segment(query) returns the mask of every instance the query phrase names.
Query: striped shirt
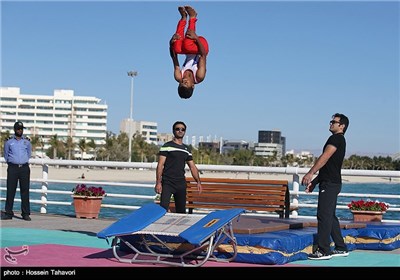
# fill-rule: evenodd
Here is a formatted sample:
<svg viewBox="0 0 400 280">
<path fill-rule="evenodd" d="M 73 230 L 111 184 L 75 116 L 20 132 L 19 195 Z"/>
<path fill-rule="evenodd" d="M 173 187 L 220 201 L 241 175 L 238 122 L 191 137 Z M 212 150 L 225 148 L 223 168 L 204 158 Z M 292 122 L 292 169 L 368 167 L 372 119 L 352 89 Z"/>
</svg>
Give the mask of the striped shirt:
<svg viewBox="0 0 400 280">
<path fill-rule="evenodd" d="M 190 148 L 184 144 L 180 145 L 170 140 L 161 147 L 159 152 L 159 156 L 165 156 L 166 160 L 165 162 L 162 176 L 163 180 L 166 179 L 172 181 L 179 181 L 185 179 L 185 166 L 187 162 L 193 160 L 192 154 Z"/>
</svg>

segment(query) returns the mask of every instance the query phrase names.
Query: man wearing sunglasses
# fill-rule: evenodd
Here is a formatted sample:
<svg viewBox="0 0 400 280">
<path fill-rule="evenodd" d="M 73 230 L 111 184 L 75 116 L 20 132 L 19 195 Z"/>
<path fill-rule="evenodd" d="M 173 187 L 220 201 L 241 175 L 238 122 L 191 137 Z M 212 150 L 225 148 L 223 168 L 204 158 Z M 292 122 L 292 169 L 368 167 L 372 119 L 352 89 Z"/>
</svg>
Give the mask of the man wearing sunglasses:
<svg viewBox="0 0 400 280">
<path fill-rule="evenodd" d="M 198 170 L 193 160 L 192 154 L 189 146 L 188 146 L 183 143 L 183 139 L 186 131 L 186 124 L 180 120 L 174 123 L 172 128 L 174 136 L 173 140 L 166 143 L 160 148 L 158 162 L 156 172 L 156 179 L 155 192 L 160 195 L 160 206 L 168 210 L 171 197 L 173 194 L 176 209 L 176 213 L 186 213 L 186 190 L 185 167 L 186 163 L 189 166 L 192 176 L 196 180 L 199 193 L 201 193 L 202 188 Z"/>
<path fill-rule="evenodd" d="M 7 187 L 5 208 L 5 212 L 0 219 L 5 220 L 12 219 L 14 215 L 13 210 L 14 200 L 18 182 L 19 182 L 21 201 L 21 208 L 22 218 L 27 221 L 31 221 L 30 214 L 29 188 L 30 186 L 30 168 L 28 162 L 31 156 L 31 144 L 29 139 L 23 136 L 23 131 L 24 127 L 22 122 L 18 121 L 14 123 L 14 135 L 4 144 L 4 158 L 8 165 L 7 172 Z"/>
<path fill-rule="evenodd" d="M 308 258 L 314 260 L 325 260 L 339 256 L 348 256 L 349 254 L 341 232 L 339 221 L 335 214 L 337 202 L 337 198 L 342 186 L 341 169 L 346 150 L 346 141 L 344 135 L 349 125 L 349 119 L 343 114 L 336 113 L 331 118 L 329 130 L 332 134 L 326 142 L 323 148 L 323 152 L 309 171 L 302 179 L 302 185 L 306 186 L 305 191 L 308 193 L 312 192 L 316 185 L 319 184 L 319 189 L 317 213 L 318 228 L 317 229 L 317 241 L 318 247 Z M 330 245 L 332 237 L 334 244 L 334 249 L 331 251 Z M 318 172 L 318 175 L 312 180 L 313 175 Z"/>
</svg>

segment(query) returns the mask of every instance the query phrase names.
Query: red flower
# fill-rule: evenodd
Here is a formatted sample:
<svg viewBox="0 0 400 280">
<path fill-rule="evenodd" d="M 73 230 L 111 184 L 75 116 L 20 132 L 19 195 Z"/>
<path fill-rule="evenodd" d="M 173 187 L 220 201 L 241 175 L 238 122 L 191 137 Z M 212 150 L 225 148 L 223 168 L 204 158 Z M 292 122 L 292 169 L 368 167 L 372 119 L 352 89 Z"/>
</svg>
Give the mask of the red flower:
<svg viewBox="0 0 400 280">
<path fill-rule="evenodd" d="M 384 212 L 389 208 L 389 204 L 387 204 L 383 202 L 367 200 L 368 201 L 360 200 L 357 201 L 351 201 L 351 203 L 347 205 L 350 210 L 354 210 L 373 211 L 380 211 Z"/>
<path fill-rule="evenodd" d="M 72 189 L 73 195 L 84 196 L 93 196 L 97 197 L 102 196 L 106 196 L 106 194 L 102 187 L 96 187 L 92 186 L 88 187 L 84 184 L 79 184 L 74 188 Z"/>
</svg>

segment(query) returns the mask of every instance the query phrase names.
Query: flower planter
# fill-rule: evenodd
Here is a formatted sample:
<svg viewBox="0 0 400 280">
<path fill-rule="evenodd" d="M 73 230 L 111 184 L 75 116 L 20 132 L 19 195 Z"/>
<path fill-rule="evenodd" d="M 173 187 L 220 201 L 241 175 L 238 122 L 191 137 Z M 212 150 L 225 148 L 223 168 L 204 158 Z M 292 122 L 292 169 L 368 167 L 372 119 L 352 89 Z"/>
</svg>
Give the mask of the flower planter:
<svg viewBox="0 0 400 280">
<path fill-rule="evenodd" d="M 102 196 L 98 197 L 78 196 L 74 195 L 73 198 L 73 202 L 75 210 L 76 216 L 77 218 L 81 218 L 96 219 L 98 218 L 101 207 L 102 200 Z"/>
<path fill-rule="evenodd" d="M 383 211 L 371 211 L 355 210 L 351 210 L 351 211 L 353 214 L 353 221 L 356 222 L 380 222 L 382 221 L 382 217 L 385 212 Z"/>
</svg>

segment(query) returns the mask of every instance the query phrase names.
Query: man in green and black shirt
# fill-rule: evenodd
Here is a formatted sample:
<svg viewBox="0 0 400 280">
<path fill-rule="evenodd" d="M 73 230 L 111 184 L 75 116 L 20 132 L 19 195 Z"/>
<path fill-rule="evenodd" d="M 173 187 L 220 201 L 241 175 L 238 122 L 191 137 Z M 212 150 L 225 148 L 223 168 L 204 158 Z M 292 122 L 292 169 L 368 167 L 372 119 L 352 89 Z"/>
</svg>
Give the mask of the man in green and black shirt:
<svg viewBox="0 0 400 280">
<path fill-rule="evenodd" d="M 202 188 L 198 170 L 193 160 L 192 154 L 189 146 L 183 144 L 183 138 L 186 131 L 186 127 L 185 123 L 181 121 L 174 122 L 173 129 L 174 139 L 166 143 L 160 148 L 159 157 L 156 173 L 156 179 L 155 192 L 161 194 L 160 201 L 160 206 L 168 210 L 171 197 L 173 194 L 177 214 L 178 213 L 186 213 L 186 191 L 185 168 L 186 163 L 189 167 L 192 175 L 196 181 L 199 192 L 201 192 Z"/>
</svg>

